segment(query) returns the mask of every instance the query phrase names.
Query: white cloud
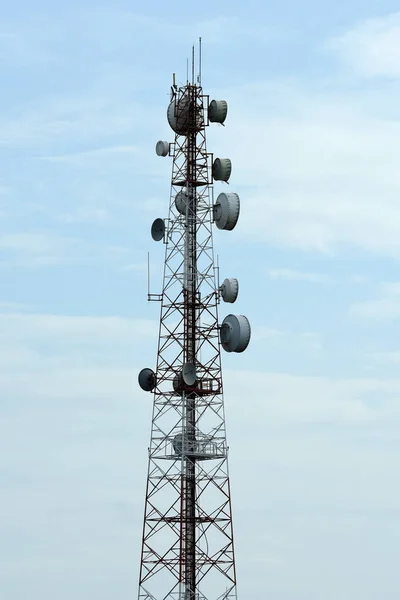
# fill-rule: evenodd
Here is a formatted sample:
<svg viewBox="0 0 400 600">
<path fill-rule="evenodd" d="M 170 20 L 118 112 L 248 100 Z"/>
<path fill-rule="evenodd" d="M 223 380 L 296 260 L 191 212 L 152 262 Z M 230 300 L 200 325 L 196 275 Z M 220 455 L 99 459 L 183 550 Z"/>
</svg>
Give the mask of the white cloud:
<svg viewBox="0 0 400 600">
<path fill-rule="evenodd" d="M 155 363 L 158 323 L 145 319 L 25 314 L 26 308 L 4 303 L 0 321 L 0 435 L 5 450 L 0 461 L 3 520 L 6 524 L 6 555 L 1 559 L 0 576 L 15 597 L 25 597 L 31 587 L 44 599 L 59 594 L 59 599 L 127 595 L 135 584 L 132 572 L 139 564 L 126 558 L 139 549 L 152 397 L 137 389 L 137 371 Z M 281 331 L 279 319 L 269 321 L 264 302 L 258 303 L 263 315 L 253 333 L 253 355 L 259 353 L 260 370 L 240 371 L 241 357 L 225 357 L 224 381 L 229 436 L 235 522 L 243 584 L 256 598 L 266 592 L 262 563 L 267 571 L 267 596 L 283 598 L 289 591 L 300 598 L 343 597 L 343 576 L 348 583 L 343 600 L 353 597 L 376 598 L 383 591 L 372 580 L 396 581 L 396 519 L 385 529 L 384 515 L 397 508 L 400 494 L 392 475 L 397 467 L 400 383 L 398 378 L 315 377 L 315 355 L 321 355 L 322 333 Z M 334 253 L 351 247 L 389 256 L 400 255 L 399 171 L 397 163 L 400 152 L 396 89 L 374 91 L 338 89 L 334 81 L 316 83 L 289 81 L 226 90 L 230 116 L 225 129 L 210 130 L 210 150 L 233 159 L 232 189 L 241 193 L 242 211 L 237 233 L 249 241 Z M 139 55 L 134 78 L 131 64 L 110 76 L 121 61 L 108 61 L 107 50 L 135 58 L 122 36 L 108 35 L 109 21 L 100 10 L 93 13 L 93 21 L 104 19 L 104 28 L 92 27 L 88 35 L 107 51 L 93 65 L 93 80 L 105 68 L 107 75 L 74 93 L 48 96 L 2 117 L 2 142 L 27 147 L 50 159 L 31 161 L 32 181 L 37 183 L 42 171 L 67 174 L 57 206 L 66 222 L 109 219 L 121 206 L 119 185 L 127 190 L 133 210 L 166 210 L 156 178 L 162 172 L 167 186 L 170 168 L 143 158 L 141 139 L 154 157 L 153 131 L 165 120 L 164 106 L 156 116 L 150 102 L 160 85 L 147 89 L 149 104 L 134 94 L 133 78 L 139 88 L 143 81 L 143 55 Z M 12 265 L 58 264 L 99 259 L 114 261 L 129 273 L 144 268 L 124 247 L 95 246 L 89 241 L 26 230 L 22 233 L 4 233 L 0 245 Z M 239 45 L 239 38 L 252 36 L 254 28 L 225 17 L 203 26 L 207 43 Z M 136 25 L 150 41 L 170 41 L 175 32 L 161 19 L 138 20 Z M 323 283 L 330 276 L 305 270 L 271 269 L 269 277 Z M 177 23 L 176 40 L 180 47 L 193 40 L 195 25 Z M 287 366 L 289 353 L 295 354 L 295 364 L 310 375 L 293 374 Z M 382 289 L 382 298 L 397 299 L 397 287 Z M 276 355 L 281 371 L 264 358 L 268 353 Z M 138 215 L 125 226 L 139 232 Z M 76 196 L 68 193 L 85 171 Z M 146 76 L 155 79 L 153 70 L 162 58 L 160 53 Z M 125 19 L 124 34 L 132 36 L 131 20 Z M 362 510 L 370 512 L 362 523 L 357 515 Z M 48 34 L 56 39 L 65 24 Z M 120 17 L 110 24 L 119 34 Z M 88 182 L 88 171 L 93 169 L 93 182 Z M 75 574 L 68 584 L 65 573 Z M 325 367 L 332 373 L 338 364 Z"/>
<path fill-rule="evenodd" d="M 325 253 L 329 255 L 356 248 L 378 255 L 400 257 L 400 176 L 396 157 L 400 154 L 400 126 L 393 114 L 399 111 L 395 100 L 398 90 L 392 89 L 393 101 L 387 102 L 387 91 L 383 89 L 373 94 L 362 90 L 332 89 L 322 82 L 307 86 L 294 81 L 278 84 L 262 84 L 224 91 L 233 104 L 223 135 L 209 131 L 215 154 L 225 153 L 228 146 L 233 164 L 230 186 L 241 193 L 243 206 L 237 231 L 244 237 L 260 240 L 275 245 Z M 249 98 L 254 99 L 251 116 L 248 111 Z M 268 98 L 267 106 L 259 100 Z"/>
<path fill-rule="evenodd" d="M 399 350 L 395 351 L 377 352 L 368 353 L 368 357 L 374 364 L 379 366 L 386 365 L 396 365 L 400 364 L 400 351 Z"/>
<path fill-rule="evenodd" d="M 350 67 L 355 73 L 363 77 L 381 77 L 396 78 L 400 77 L 400 13 L 398 12 L 382 17 L 369 19 L 360 23 L 344 34 L 331 40 L 328 46 L 338 54 L 346 65 Z"/>
<path fill-rule="evenodd" d="M 215 45 L 223 47 L 234 44 L 238 39 L 245 40 L 250 37 L 253 42 L 269 43 L 279 38 L 285 38 L 289 36 L 284 30 L 278 31 L 276 27 L 272 28 L 258 22 L 257 27 L 252 24 L 244 21 L 238 17 L 218 15 L 208 19 L 201 19 L 201 12 L 194 19 L 192 18 L 178 21 L 154 16 L 147 16 L 132 13 L 117 15 L 123 25 L 129 24 L 130 29 L 135 28 L 139 36 L 145 30 L 151 30 L 154 36 L 171 44 L 171 39 L 178 39 L 186 43 L 189 52 L 192 44 L 195 44 L 196 58 L 197 60 L 197 42 L 200 35 L 206 45 Z M 229 35 L 224 35 L 225 31 L 229 31 Z"/>
<path fill-rule="evenodd" d="M 3 315 L 1 314 L 5 311 L 10 312 L 19 312 L 19 313 L 23 311 L 31 310 L 31 306 L 21 303 L 5 301 L 0 301 L 0 319 Z"/>
<path fill-rule="evenodd" d="M 64 263 L 66 255 L 74 253 L 79 244 L 77 239 L 39 233 L 22 232 L 24 233 L 11 233 L 0 236 L 0 248 L 10 254 L 10 258 L 5 259 L 3 253 L 3 259 L 0 264 L 3 266 L 30 266 L 34 267 L 38 266 L 53 265 Z"/>
<path fill-rule="evenodd" d="M 74 212 L 70 212 L 61 214 L 59 218 L 60 220 L 70 224 L 73 223 L 107 223 L 113 218 L 107 209 L 98 207 L 83 207 L 78 209 Z"/>
<path fill-rule="evenodd" d="M 113 316 L 98 317 L 16 313 L 0 313 L 1 338 L 0 345 L 2 377 L 0 386 L 7 384 L 8 393 L 15 391 L 22 393 L 30 380 L 35 394 L 61 396 L 67 393 L 79 396 L 88 392 L 106 397 L 114 389 L 129 395 L 132 378 L 132 369 L 125 365 L 140 365 L 145 354 L 155 359 L 158 324 L 155 320 L 132 319 Z M 224 372 L 229 403 L 235 405 L 239 413 L 249 405 L 243 406 L 242 400 L 244 396 L 251 398 L 254 411 L 267 411 L 269 421 L 273 419 L 303 423 L 311 421 L 361 421 L 384 418 L 390 397 L 400 394 L 400 380 L 358 379 L 333 379 L 311 376 L 296 376 L 289 373 L 270 373 L 227 369 Z M 277 337 L 281 344 L 291 348 L 297 337 L 273 330 L 268 332 L 268 336 Z M 315 334 L 304 334 L 298 336 L 298 343 L 315 344 Z M 368 400 L 371 394 L 376 394 L 379 399 L 375 406 L 371 406 Z M 20 376 L 15 378 L 14 369 L 20 369 Z M 395 409 L 393 416 L 399 414 L 394 404 L 390 409 Z M 259 388 L 263 390 L 262 396 L 258 392 Z"/>
<path fill-rule="evenodd" d="M 27 391 L 27 387 L 31 388 L 30 397 L 50 398 L 79 397 L 88 397 L 109 398 L 113 396 L 126 397 L 130 395 L 137 376 L 138 368 L 145 356 L 149 356 L 150 362 L 154 361 L 158 323 L 152 320 L 123 318 L 115 316 L 74 316 L 10 313 L 0 314 L 0 323 L 2 334 L 0 345 L 1 366 L 0 371 L 0 389 L 8 398 L 12 396 L 23 397 Z"/>
<path fill-rule="evenodd" d="M 100 260 L 109 263 L 117 263 L 129 259 L 131 250 L 122 246 L 91 243 L 75 238 L 64 235 L 58 235 L 54 232 L 48 233 L 36 233 L 23 232 L 0 235 L 0 249 L 4 250 L 0 266 L 6 268 L 13 267 L 34 268 L 70 264 L 89 264 Z M 83 215 L 93 218 L 96 212 L 87 213 L 82 209 L 82 213 L 78 213 L 82 219 Z M 64 221 L 68 219 L 64 214 Z"/>
<path fill-rule="evenodd" d="M 81 151 L 60 155 L 36 157 L 37 159 L 51 162 L 64 163 L 76 166 L 100 167 L 102 163 L 107 164 L 111 157 L 115 157 L 119 160 L 125 155 L 130 162 L 135 154 L 136 156 L 139 152 L 139 147 L 128 145 L 121 145 L 119 146 L 111 146 L 89 150 Z"/>
<path fill-rule="evenodd" d="M 381 290 L 380 295 L 378 298 L 355 303 L 350 307 L 350 313 L 355 316 L 365 318 L 376 320 L 392 320 L 400 317 L 400 282 L 381 284 Z"/>
<path fill-rule="evenodd" d="M 325 274 L 312 273 L 283 268 L 277 268 L 273 269 L 269 269 L 268 274 L 271 279 L 280 279 L 290 281 L 306 281 L 314 283 L 325 283 L 331 281 L 331 277 Z"/>
<path fill-rule="evenodd" d="M 28 576 L 54 582 L 65 582 L 65 569 L 74 570 L 74 582 L 86 582 L 95 591 L 98 570 L 119 575 L 120 590 L 130 589 L 137 564 L 125 559 L 134 547 L 139 552 L 152 396 L 139 391 L 135 375 L 148 354 L 154 357 L 157 323 L 113 317 L 75 317 L 59 315 L 1 315 L 0 359 L 1 437 L 5 450 L 0 459 L 2 478 L 2 514 L 13 534 L 0 568 L 2 582 L 25 582 Z M 342 553 L 343 535 L 358 535 L 357 518 L 349 512 L 363 510 L 378 516 L 397 507 L 399 490 L 393 486 L 392 473 L 396 466 L 397 453 L 387 453 L 387 442 L 396 443 L 390 432 L 398 429 L 400 380 L 340 379 L 224 369 L 236 540 L 242 556 L 238 560 L 255 593 L 263 587 L 259 568 L 260 560 L 275 579 L 294 563 L 295 572 L 306 588 L 296 561 L 299 548 L 321 569 L 330 556 L 336 565 L 335 552 Z M 373 533 L 374 518 L 369 517 L 361 528 L 366 542 Z M 253 535 L 254 521 L 249 522 L 249 504 L 257 521 L 257 541 Z M 114 589 L 116 581 L 107 574 L 101 585 Z M 255 579 L 251 576 L 251 564 L 257 564 Z M 62 600 L 68 597 L 69 588 L 61 592 Z M 332 539 L 337 541 L 337 549 L 332 551 Z M 46 587 L 43 598 L 51 595 Z"/>
<path fill-rule="evenodd" d="M 130 264 L 122 265 L 119 270 L 123 272 L 147 272 L 148 265 L 145 263 L 134 263 Z"/>
<path fill-rule="evenodd" d="M 40 155 L 50 142 L 56 142 L 56 151 L 58 155 L 68 143 L 93 145 L 95 143 L 103 144 L 114 135 L 133 134 L 137 126 L 146 118 L 147 107 L 131 97 L 133 85 L 131 81 L 127 81 L 123 67 L 113 74 L 106 72 L 99 78 L 90 80 L 79 92 L 66 95 L 48 94 L 24 106 L 24 110 L 19 115 L 16 111 L 1 120 L 0 144 L 5 146 L 34 147 L 35 153 Z"/>
<path fill-rule="evenodd" d="M 8 312 L 0 315 L 0 319 L 3 341 L 11 341 L 28 342 L 44 340 L 62 340 L 63 344 L 67 341 L 77 344 L 85 342 L 93 344 L 114 342 L 135 343 L 135 339 L 144 336 L 156 336 L 158 331 L 157 322 L 152 320 L 131 319 L 115 316 L 72 316 L 41 314 L 21 314 Z"/>
<path fill-rule="evenodd" d="M 397 402 L 400 395 L 400 379 L 332 379 L 321 377 L 294 376 L 289 373 L 239 372 L 228 371 L 224 374 L 228 382 L 227 388 L 230 405 L 245 397 L 251 398 L 251 412 L 248 404 L 235 408 L 249 426 L 255 415 L 268 414 L 268 424 L 279 424 L 334 423 L 372 424 L 380 422 L 388 423 L 400 420 L 400 407 Z M 264 427 L 263 421 L 257 417 L 257 422 L 253 421 L 252 432 Z M 370 402 L 371 395 L 375 398 L 375 402 Z M 258 441 L 262 444 L 261 436 Z M 256 390 L 262 390 L 261 394 Z"/>
<path fill-rule="evenodd" d="M 262 347 L 262 354 L 257 356 L 267 357 L 272 352 L 276 360 L 280 354 L 288 358 L 289 351 L 292 356 L 297 352 L 303 356 L 320 358 L 323 352 L 322 335 L 316 332 L 301 332 L 295 333 L 288 331 L 271 328 L 264 326 L 257 326 L 252 328 L 251 341 L 252 345 L 255 344 L 259 352 Z"/>
<path fill-rule="evenodd" d="M 280 339 L 287 334 L 283 331 L 265 326 L 261 326 L 252 330 L 252 341 L 270 340 L 271 341 Z"/>
</svg>

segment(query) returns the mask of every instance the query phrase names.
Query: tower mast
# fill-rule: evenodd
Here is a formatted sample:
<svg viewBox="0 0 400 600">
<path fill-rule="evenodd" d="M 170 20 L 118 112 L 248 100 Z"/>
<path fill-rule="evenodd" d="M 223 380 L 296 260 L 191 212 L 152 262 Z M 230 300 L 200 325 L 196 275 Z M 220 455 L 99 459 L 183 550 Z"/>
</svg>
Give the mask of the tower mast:
<svg viewBox="0 0 400 600">
<path fill-rule="evenodd" d="M 156 370 L 144 369 L 139 373 L 139 383 L 143 390 L 153 392 L 154 396 L 139 582 L 139 600 L 211 600 L 236 598 L 236 580 L 221 365 L 220 346 L 229 352 L 243 352 L 250 341 L 250 324 L 245 316 L 228 315 L 219 326 L 218 307 L 221 300 L 232 304 L 238 297 L 238 282 L 235 278 L 227 279 L 218 288 L 213 251 L 213 225 L 222 230 L 232 230 L 238 221 L 240 202 L 236 193 L 221 193 L 213 203 L 213 182 L 228 182 L 231 172 L 231 160 L 212 157 L 207 151 L 205 129 L 211 123 L 224 123 L 227 115 L 227 102 L 210 100 L 202 91 L 200 72 L 195 82 L 194 49 L 192 59 L 192 81 L 178 88 L 174 74 L 167 119 L 176 136 L 174 142 L 159 141 L 156 146 L 157 155 L 173 157 L 169 219 L 155 219 L 151 229 L 153 240 L 165 242 L 165 256 L 163 289 L 161 294 L 148 294 L 148 299 L 161 302 L 160 327 Z"/>
</svg>

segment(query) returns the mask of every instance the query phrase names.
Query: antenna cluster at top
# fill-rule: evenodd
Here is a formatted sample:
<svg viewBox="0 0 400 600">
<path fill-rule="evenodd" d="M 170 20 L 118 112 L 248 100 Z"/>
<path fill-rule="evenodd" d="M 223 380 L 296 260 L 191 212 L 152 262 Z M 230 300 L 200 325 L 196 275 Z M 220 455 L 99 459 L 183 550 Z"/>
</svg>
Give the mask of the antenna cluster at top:
<svg viewBox="0 0 400 600">
<path fill-rule="evenodd" d="M 170 102 L 167 111 L 167 120 L 175 135 L 175 142 L 157 141 L 156 152 L 158 156 L 164 157 L 168 156 L 176 158 L 176 153 L 187 147 L 185 141 L 179 142 L 180 135 L 192 143 L 198 133 L 211 123 L 224 125 L 228 112 L 228 105 L 225 100 L 209 99 L 209 96 L 203 94 L 201 87 L 201 37 L 199 43 L 199 72 L 195 84 L 195 53 L 192 47 L 192 83 L 187 82 L 184 86 L 177 87 L 175 73 L 173 77 Z M 222 347 L 228 352 L 241 352 L 247 348 L 251 334 L 249 320 L 243 315 L 227 315 L 220 327 L 220 339 Z M 219 230 L 232 231 L 238 222 L 240 210 L 240 200 L 238 194 L 230 192 L 221 192 L 211 207 L 212 220 Z M 206 155 L 211 158 L 207 181 L 197 181 L 195 185 L 212 185 L 214 181 L 227 183 L 231 177 L 232 165 L 230 158 L 212 158 L 211 154 Z M 178 215 L 188 218 L 192 190 L 183 176 L 180 181 L 173 181 L 173 186 L 181 186 L 174 199 L 174 205 Z M 218 289 L 218 295 L 224 302 L 234 303 L 238 297 L 239 287 L 237 279 L 229 277 Z M 168 234 L 165 221 L 157 218 L 153 224 L 151 233 L 154 240 L 167 242 Z"/>
</svg>

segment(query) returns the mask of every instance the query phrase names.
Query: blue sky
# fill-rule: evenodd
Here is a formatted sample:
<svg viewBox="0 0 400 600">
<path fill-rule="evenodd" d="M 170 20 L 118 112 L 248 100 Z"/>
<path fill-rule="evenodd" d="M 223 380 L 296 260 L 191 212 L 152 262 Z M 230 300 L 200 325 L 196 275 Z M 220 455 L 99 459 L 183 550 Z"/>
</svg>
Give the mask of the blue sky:
<svg viewBox="0 0 400 600">
<path fill-rule="evenodd" d="M 241 194 L 241 217 L 233 233 L 216 231 L 214 239 L 223 277 L 238 277 L 241 291 L 235 310 L 248 316 L 253 326 L 252 342 L 244 355 L 223 355 L 239 589 L 239 595 L 278 600 L 372 600 L 395 597 L 400 582 L 396 560 L 400 542 L 400 488 L 396 477 L 400 452 L 400 326 L 400 169 L 400 15 L 397 2 L 380 1 L 212 3 L 199 14 L 191 2 L 136 4 L 118 2 L 16 3 L 3 7 L 0 31 L 1 94 L 0 99 L 0 497 L 0 587 L 2 599 L 105 600 L 136 596 L 151 402 L 136 386 L 137 371 L 156 362 L 158 306 L 146 304 L 146 251 L 151 253 L 153 291 L 160 290 L 163 248 L 153 243 L 148 232 L 153 219 L 167 214 L 171 162 L 155 156 L 155 141 L 172 137 L 165 117 L 172 71 L 183 82 L 192 43 L 203 37 L 203 85 L 210 96 L 229 101 L 227 127 L 208 130 L 208 150 L 232 158 L 231 190 Z"/>
</svg>

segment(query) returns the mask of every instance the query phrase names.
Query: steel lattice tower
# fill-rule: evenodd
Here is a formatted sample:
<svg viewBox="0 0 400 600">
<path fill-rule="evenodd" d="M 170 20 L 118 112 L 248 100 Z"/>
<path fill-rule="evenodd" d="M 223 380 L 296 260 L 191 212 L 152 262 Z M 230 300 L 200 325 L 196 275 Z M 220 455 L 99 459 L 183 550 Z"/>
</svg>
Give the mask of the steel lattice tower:
<svg viewBox="0 0 400 600">
<path fill-rule="evenodd" d="M 213 251 L 213 225 L 226 230 L 234 229 L 239 215 L 239 197 L 233 193 L 221 193 L 215 203 L 213 197 L 213 181 L 228 181 L 231 171 L 230 159 L 214 159 L 206 148 L 206 128 L 210 122 L 224 123 L 227 112 L 227 102 L 212 100 L 203 93 L 200 72 L 195 83 L 193 58 L 192 81 L 178 88 L 174 79 L 167 116 L 175 135 L 174 143 L 158 142 L 156 149 L 158 156 L 171 156 L 173 160 L 169 214 L 168 219 L 156 219 L 152 226 L 152 239 L 166 243 L 162 294 L 149 294 L 148 299 L 161 302 L 159 338 L 156 370 L 143 369 L 139 375 L 139 386 L 154 393 L 139 584 L 139 600 L 199 600 L 236 599 L 236 579 L 221 365 L 220 346 L 229 352 L 242 352 L 250 341 L 250 326 L 246 317 L 229 315 L 218 325 L 218 306 L 221 300 L 234 303 L 238 294 L 237 279 L 227 279 L 219 286 Z"/>
</svg>

